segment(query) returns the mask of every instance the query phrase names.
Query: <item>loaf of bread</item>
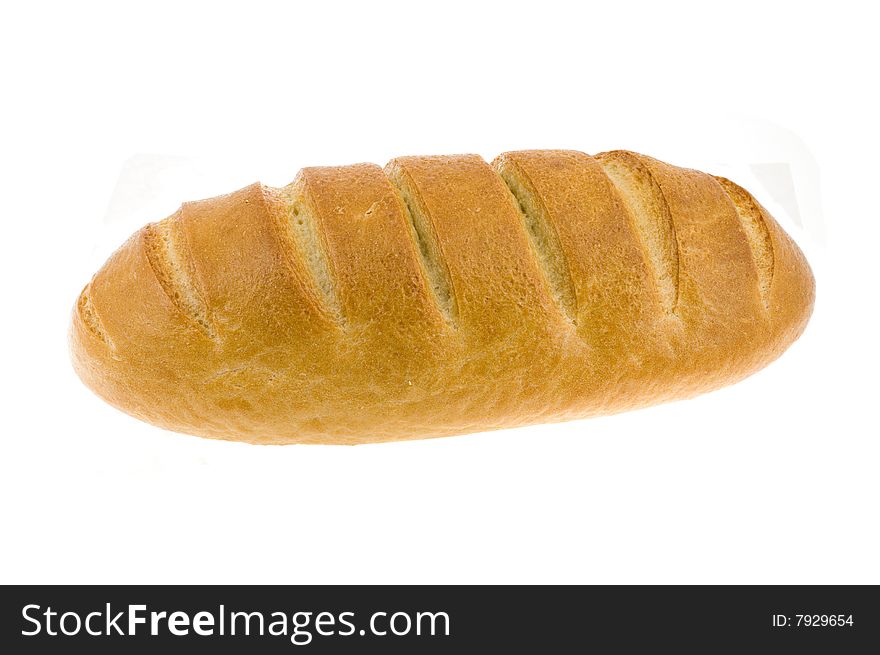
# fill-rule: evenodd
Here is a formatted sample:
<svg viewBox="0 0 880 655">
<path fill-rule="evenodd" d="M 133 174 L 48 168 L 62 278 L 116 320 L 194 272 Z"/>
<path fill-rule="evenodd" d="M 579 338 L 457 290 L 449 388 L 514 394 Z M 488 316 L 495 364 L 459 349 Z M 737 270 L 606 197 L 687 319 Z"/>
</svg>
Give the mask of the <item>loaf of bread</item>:
<svg viewBox="0 0 880 655">
<path fill-rule="evenodd" d="M 401 157 L 382 168 L 372 164 L 303 169 L 290 185 L 278 189 L 256 184 L 225 196 L 185 204 L 172 216 L 139 230 L 109 259 L 82 292 L 74 309 L 70 337 L 73 363 L 81 379 L 103 399 L 131 415 L 167 429 L 208 437 L 264 444 L 312 443 L 347 444 L 442 436 L 595 416 L 690 397 L 737 381 L 773 361 L 801 334 L 813 308 L 815 282 L 799 248 L 752 195 L 732 182 L 624 150 L 590 156 L 574 151 L 511 151 L 489 164 L 476 155 Z"/>
</svg>

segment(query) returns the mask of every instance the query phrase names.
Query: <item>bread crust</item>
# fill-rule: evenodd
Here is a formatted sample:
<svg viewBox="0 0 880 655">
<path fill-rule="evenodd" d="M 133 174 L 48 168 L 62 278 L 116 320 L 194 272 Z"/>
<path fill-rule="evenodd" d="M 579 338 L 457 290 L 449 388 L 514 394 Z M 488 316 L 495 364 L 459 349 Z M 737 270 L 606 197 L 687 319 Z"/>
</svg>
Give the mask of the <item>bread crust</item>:
<svg viewBox="0 0 880 655">
<path fill-rule="evenodd" d="M 73 310 L 70 339 L 73 366 L 85 384 L 109 403 L 138 418 L 177 432 L 263 444 L 310 443 L 347 444 L 442 436 L 613 413 L 699 394 L 740 380 L 774 360 L 802 333 L 813 307 L 814 279 L 802 252 L 751 194 L 732 182 L 623 150 L 592 156 L 573 151 L 546 150 L 503 153 L 490 165 L 476 155 L 397 158 L 384 169 L 372 164 L 305 169 L 283 190 L 256 184 L 226 196 L 185 204 L 173 216 L 139 230 L 108 260 L 83 291 Z"/>
</svg>

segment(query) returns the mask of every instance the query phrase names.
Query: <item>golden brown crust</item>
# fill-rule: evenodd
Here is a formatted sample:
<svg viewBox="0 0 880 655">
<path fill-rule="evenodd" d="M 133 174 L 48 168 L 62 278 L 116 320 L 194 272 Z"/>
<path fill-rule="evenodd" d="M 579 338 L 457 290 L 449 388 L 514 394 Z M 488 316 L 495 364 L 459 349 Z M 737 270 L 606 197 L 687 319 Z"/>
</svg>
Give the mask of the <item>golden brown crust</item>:
<svg viewBox="0 0 880 655">
<path fill-rule="evenodd" d="M 70 333 L 72 360 L 82 380 L 105 400 L 136 417 L 175 431 L 259 443 L 352 443 L 439 436 L 602 414 L 690 396 L 734 382 L 774 360 L 802 331 L 813 307 L 813 276 L 800 250 L 752 196 L 732 182 L 621 150 L 592 157 L 575 151 L 521 151 L 500 155 L 491 166 L 475 155 L 397 158 L 383 170 L 371 164 L 304 169 L 290 186 L 276 190 L 256 184 L 226 196 L 184 205 L 171 217 L 140 230 L 113 255 L 83 291 L 75 307 Z"/>
</svg>

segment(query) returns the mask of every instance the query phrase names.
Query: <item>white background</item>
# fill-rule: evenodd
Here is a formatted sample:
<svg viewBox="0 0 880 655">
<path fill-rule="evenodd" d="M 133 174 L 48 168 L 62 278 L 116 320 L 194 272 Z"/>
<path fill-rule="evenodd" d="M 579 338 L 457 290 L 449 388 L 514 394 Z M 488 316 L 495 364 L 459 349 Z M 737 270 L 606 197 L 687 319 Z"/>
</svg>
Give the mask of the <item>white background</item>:
<svg viewBox="0 0 880 655">
<path fill-rule="evenodd" d="M 880 583 L 877 272 L 878 234 L 877 20 L 859 3 L 836 2 L 821 9 L 806 3 L 457 3 L 241 2 L 236 10 L 217 3 L 21 3 L 0 15 L 0 170 L 3 192 L 3 413 L 0 461 L 0 582 L 284 582 Z M 303 166 L 387 160 L 395 155 L 476 152 L 487 158 L 519 148 L 634 149 L 680 165 L 728 174 L 754 191 L 805 249 L 819 282 L 815 314 L 804 336 L 777 363 L 738 385 L 689 401 L 607 418 L 438 440 L 356 447 L 255 447 L 172 434 L 138 422 L 100 402 L 78 381 L 68 362 L 66 332 L 71 305 L 90 275 L 131 231 L 172 212 L 182 201 L 226 192 L 256 180 L 283 185 Z"/>
</svg>

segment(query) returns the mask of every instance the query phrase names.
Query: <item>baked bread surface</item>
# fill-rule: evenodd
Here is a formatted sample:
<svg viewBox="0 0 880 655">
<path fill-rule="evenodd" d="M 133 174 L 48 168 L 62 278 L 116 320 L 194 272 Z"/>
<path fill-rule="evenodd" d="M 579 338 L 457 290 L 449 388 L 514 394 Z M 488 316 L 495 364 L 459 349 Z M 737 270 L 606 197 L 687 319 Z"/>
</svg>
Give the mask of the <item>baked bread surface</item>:
<svg viewBox="0 0 880 655">
<path fill-rule="evenodd" d="M 356 443 L 442 436 L 599 415 L 690 397 L 737 381 L 773 361 L 802 333 L 813 307 L 815 281 L 802 252 L 761 205 L 734 182 L 623 150 L 592 156 L 571 150 L 505 152 L 490 165 L 476 155 L 400 157 L 383 168 L 370 164 L 303 169 L 288 187 L 250 186 L 228 195 L 183 205 L 175 214 L 134 234 L 95 275 L 76 302 L 70 332 L 72 360 L 81 379 L 102 398 L 131 415 L 167 429 L 208 437 L 260 443 Z"/>
</svg>

